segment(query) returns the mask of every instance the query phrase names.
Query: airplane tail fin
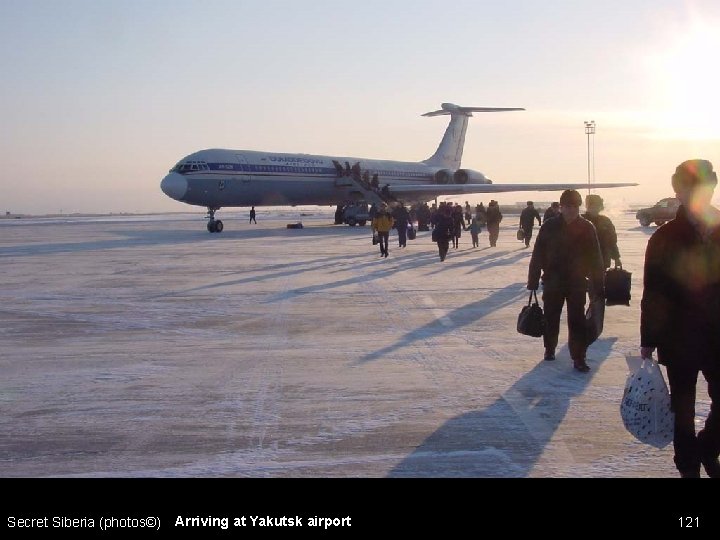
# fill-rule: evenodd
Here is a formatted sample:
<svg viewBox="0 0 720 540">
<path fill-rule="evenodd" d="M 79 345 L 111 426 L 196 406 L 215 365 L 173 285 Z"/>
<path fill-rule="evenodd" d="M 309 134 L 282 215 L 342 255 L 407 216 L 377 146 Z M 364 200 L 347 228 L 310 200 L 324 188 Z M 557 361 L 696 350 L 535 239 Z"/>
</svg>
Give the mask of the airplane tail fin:
<svg viewBox="0 0 720 540">
<path fill-rule="evenodd" d="M 442 140 L 435 153 L 429 158 L 423 161 L 426 165 L 455 169 L 460 167 L 468 121 L 473 112 L 497 112 L 526 110 L 522 108 L 471 107 L 463 107 L 450 103 L 442 103 L 440 110 L 429 112 L 422 115 L 429 117 L 449 114 L 451 118 Z"/>
</svg>

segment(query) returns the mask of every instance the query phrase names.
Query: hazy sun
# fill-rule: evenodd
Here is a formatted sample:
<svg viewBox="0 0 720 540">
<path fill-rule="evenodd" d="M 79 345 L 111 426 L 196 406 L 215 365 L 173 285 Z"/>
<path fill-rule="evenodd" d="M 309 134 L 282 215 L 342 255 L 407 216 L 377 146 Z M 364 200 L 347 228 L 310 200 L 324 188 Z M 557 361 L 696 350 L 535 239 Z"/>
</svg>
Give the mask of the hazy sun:
<svg viewBox="0 0 720 540">
<path fill-rule="evenodd" d="M 720 21 L 715 24 L 696 21 L 684 29 L 676 28 L 677 32 L 669 37 L 666 48 L 651 55 L 656 87 L 654 91 L 658 111 L 654 123 L 664 137 L 688 139 L 720 139 L 720 65 L 718 61 L 720 57 Z"/>
</svg>

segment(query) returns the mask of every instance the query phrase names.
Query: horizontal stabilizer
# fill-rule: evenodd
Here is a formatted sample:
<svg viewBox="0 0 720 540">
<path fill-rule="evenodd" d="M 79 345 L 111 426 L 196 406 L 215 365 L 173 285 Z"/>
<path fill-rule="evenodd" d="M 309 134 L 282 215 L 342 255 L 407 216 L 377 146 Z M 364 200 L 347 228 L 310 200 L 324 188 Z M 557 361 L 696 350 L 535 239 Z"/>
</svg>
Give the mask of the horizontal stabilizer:
<svg viewBox="0 0 720 540">
<path fill-rule="evenodd" d="M 509 108 L 487 107 L 463 107 L 450 103 L 441 104 L 442 109 L 426 113 L 421 116 L 429 117 L 443 115 L 459 114 L 467 116 L 472 116 L 472 112 L 494 112 L 517 111 L 524 111 L 524 108 Z"/>
</svg>

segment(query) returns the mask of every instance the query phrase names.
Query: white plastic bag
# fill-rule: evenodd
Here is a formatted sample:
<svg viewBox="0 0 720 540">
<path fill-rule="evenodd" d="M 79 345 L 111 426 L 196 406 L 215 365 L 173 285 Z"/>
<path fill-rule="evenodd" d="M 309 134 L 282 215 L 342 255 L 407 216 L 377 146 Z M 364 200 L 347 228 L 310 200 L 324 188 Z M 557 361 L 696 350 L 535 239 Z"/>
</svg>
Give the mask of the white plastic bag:
<svg viewBox="0 0 720 540">
<path fill-rule="evenodd" d="M 628 375 L 620 408 L 621 415 L 625 428 L 636 438 L 640 441 L 658 448 L 663 448 L 672 442 L 674 427 L 674 414 L 670 409 L 670 394 L 661 370 L 658 364 L 653 359 L 642 359 L 639 367 Z M 627 358 L 628 366 L 633 365 L 637 359 Z"/>
</svg>

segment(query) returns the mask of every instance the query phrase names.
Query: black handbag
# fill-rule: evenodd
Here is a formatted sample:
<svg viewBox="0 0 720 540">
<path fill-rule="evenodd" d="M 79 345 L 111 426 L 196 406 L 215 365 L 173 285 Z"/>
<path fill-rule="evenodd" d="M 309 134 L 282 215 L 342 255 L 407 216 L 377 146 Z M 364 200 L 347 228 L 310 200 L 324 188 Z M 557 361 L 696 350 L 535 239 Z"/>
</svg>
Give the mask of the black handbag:
<svg viewBox="0 0 720 540">
<path fill-rule="evenodd" d="M 532 290 L 529 297 L 528 304 L 522 308 L 517 320 L 517 331 L 522 334 L 534 337 L 543 337 L 545 329 L 545 316 L 542 309 L 538 303 L 536 295 L 536 291 Z"/>
<path fill-rule="evenodd" d="M 601 298 L 590 301 L 585 313 L 586 331 L 586 337 L 587 345 L 589 345 L 595 341 L 602 333 L 604 324 L 605 304 L 605 300 Z"/>
<path fill-rule="evenodd" d="M 521 228 L 517 230 L 516 236 L 518 240 L 523 241 L 525 240 L 525 234 L 523 229 Z"/>
<path fill-rule="evenodd" d="M 374 233 L 372 237 L 372 243 L 373 245 L 377 245 L 379 243 L 379 239 L 377 233 Z"/>
<path fill-rule="evenodd" d="M 605 294 L 607 306 L 618 305 L 630 306 L 631 290 L 631 273 L 625 270 L 616 262 L 614 268 L 607 269 L 605 273 Z"/>
<path fill-rule="evenodd" d="M 436 225 L 433 229 L 431 236 L 432 242 L 438 242 L 444 240 L 448 240 L 450 237 L 450 232 L 446 227 L 441 228 L 440 226 Z"/>
<path fill-rule="evenodd" d="M 410 240 L 414 240 L 416 237 L 416 230 L 412 227 L 408 227 L 407 232 L 407 238 Z"/>
</svg>

